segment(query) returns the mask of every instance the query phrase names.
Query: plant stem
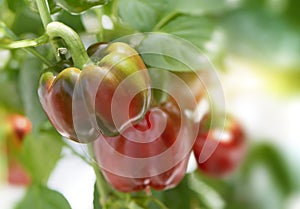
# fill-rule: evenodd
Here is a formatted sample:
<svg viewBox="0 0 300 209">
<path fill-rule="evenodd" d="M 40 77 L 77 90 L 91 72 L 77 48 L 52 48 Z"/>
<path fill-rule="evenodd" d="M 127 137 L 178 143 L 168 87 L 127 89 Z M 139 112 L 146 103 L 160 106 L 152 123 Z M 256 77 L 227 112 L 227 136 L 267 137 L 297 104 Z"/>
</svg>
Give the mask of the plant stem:
<svg viewBox="0 0 300 209">
<path fill-rule="evenodd" d="M 106 209 L 106 201 L 108 192 L 106 191 L 106 187 L 105 185 L 106 183 L 102 174 L 97 164 L 96 163 L 92 163 L 94 164 L 92 165 L 96 176 L 96 185 L 99 192 L 100 200 L 100 204 L 102 205 L 103 209 Z"/>
<path fill-rule="evenodd" d="M 158 30 L 167 23 L 174 18 L 180 14 L 178 11 L 173 11 L 175 12 L 172 12 L 165 16 L 156 24 L 152 30 L 152 31 L 156 31 Z"/>
<path fill-rule="evenodd" d="M 52 65 L 50 61 L 47 59 L 46 59 L 44 55 L 43 55 L 35 49 L 33 48 L 22 48 L 22 50 L 32 54 L 33 55 L 39 59 L 45 64 L 48 66 L 50 66 Z M 0 21 L 0 28 L 4 30 L 3 31 L 6 37 L 10 39 L 16 41 L 14 40 L 19 40 L 18 36 L 13 33 L 4 23 Z"/>
<path fill-rule="evenodd" d="M 53 21 L 52 20 L 49 9 L 47 2 L 44 0 L 36 0 L 36 2 L 40 16 L 44 27 L 45 29 L 49 23 Z"/>
<path fill-rule="evenodd" d="M 90 165 L 92 165 L 92 161 L 91 163 L 90 161 L 86 159 L 86 157 L 77 152 L 73 147 L 64 140 L 62 138 L 62 144 L 63 142 L 64 146 L 71 150 L 72 153 L 81 159 L 85 162 Z"/>
<path fill-rule="evenodd" d="M 39 59 L 46 65 L 49 67 L 53 64 L 49 61 L 49 60 L 45 58 L 45 56 L 38 52 L 36 49 L 32 48 L 23 48 L 23 50 L 28 52 L 30 53 Z"/>
<path fill-rule="evenodd" d="M 95 162 L 93 162 L 92 165 L 93 168 L 96 176 L 96 186 L 99 192 L 100 200 L 99 199 L 101 206 L 104 208 L 102 209 L 107 209 L 107 205 L 106 203 L 108 196 L 108 195 L 110 191 L 108 191 L 109 189 L 101 171 L 97 163 Z M 88 146 L 89 153 L 94 159 L 94 150 L 91 144 L 89 145 Z"/>
<path fill-rule="evenodd" d="M 103 9 L 101 8 L 96 8 L 98 9 L 94 9 L 94 11 L 97 17 L 99 24 L 99 30 L 97 36 L 97 41 L 99 42 L 103 42 L 104 40 L 104 31 L 102 19 L 103 13 Z"/>
<path fill-rule="evenodd" d="M 156 203 L 161 209 L 170 209 L 166 206 L 159 200 L 158 199 L 151 195 L 150 198 L 151 196 L 152 201 Z"/>
<path fill-rule="evenodd" d="M 111 11 L 112 15 L 116 18 L 118 18 L 118 10 L 119 0 L 114 0 L 112 4 L 114 4 L 112 6 L 112 10 Z"/>
<path fill-rule="evenodd" d="M 39 37 L 34 39 L 30 39 L 24 40 L 16 41 L 6 44 L 0 44 L 1 49 L 2 48 L 11 49 L 25 48 L 30 47 L 34 47 L 45 44 L 48 42 L 49 38 L 47 35 L 43 35 Z"/>
<path fill-rule="evenodd" d="M 43 25 L 46 31 L 46 29 L 48 24 L 52 22 L 52 19 L 50 13 L 48 4 L 46 0 L 36 0 L 36 2 L 38 9 Z M 60 57 L 58 53 L 57 54 L 57 50 L 59 47 L 56 41 L 54 40 L 50 40 L 50 44 L 53 51 L 55 55 L 56 60 L 59 61 L 60 59 Z"/>
<path fill-rule="evenodd" d="M 99 192 L 100 200 L 99 199 L 101 206 L 104 208 L 102 209 L 106 209 L 106 200 L 108 192 L 107 190 L 106 183 L 102 174 L 98 166 L 95 162 L 91 162 L 86 159 L 85 157 L 80 154 L 70 145 L 62 139 L 63 144 L 71 150 L 73 154 L 74 154 L 79 157 L 85 162 L 93 167 L 95 175 L 96 175 L 96 186 Z M 88 145 L 90 155 L 94 155 L 92 151 L 91 145 Z"/>
<path fill-rule="evenodd" d="M 46 33 L 51 37 L 49 38 L 53 39 L 59 37 L 63 39 L 70 50 L 73 60 L 75 68 L 76 67 L 80 69 L 84 69 L 82 68 L 89 62 L 89 58 L 87 54 L 83 44 L 78 34 L 72 29 L 68 26 L 62 23 L 58 22 L 52 22 L 47 25 Z"/>
</svg>

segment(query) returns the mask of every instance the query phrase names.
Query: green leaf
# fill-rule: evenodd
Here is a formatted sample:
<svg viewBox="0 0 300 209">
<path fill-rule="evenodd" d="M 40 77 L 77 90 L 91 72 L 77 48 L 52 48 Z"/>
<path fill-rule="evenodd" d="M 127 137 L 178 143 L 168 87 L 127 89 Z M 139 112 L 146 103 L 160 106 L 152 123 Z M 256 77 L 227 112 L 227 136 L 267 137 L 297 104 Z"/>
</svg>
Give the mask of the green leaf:
<svg viewBox="0 0 300 209">
<path fill-rule="evenodd" d="M 276 148 L 271 145 L 267 144 L 258 144 L 253 147 L 249 152 L 246 160 L 243 165 L 242 172 L 244 180 L 250 177 L 251 172 L 255 167 L 260 165 L 266 168 L 270 175 L 277 185 L 277 186 L 284 194 L 288 195 L 293 189 L 293 184 L 291 181 L 291 176 L 288 171 L 289 170 L 283 158 L 280 154 Z"/>
<path fill-rule="evenodd" d="M 67 209 L 71 209 L 70 205 L 63 195 L 42 185 L 32 185 L 28 190 L 25 196 L 17 206 L 16 209 Z"/>
<path fill-rule="evenodd" d="M 37 135 L 31 134 L 26 137 L 21 153 L 20 159 L 23 164 L 30 174 L 34 181 L 39 182 L 46 183 L 50 175 L 56 164 L 61 157 L 61 152 L 63 145 L 61 137 L 58 133 L 49 131 L 45 132 L 45 133 L 41 132 L 41 133 Z"/>
<path fill-rule="evenodd" d="M 119 8 L 118 6 L 120 16 L 124 22 L 126 24 L 141 32 L 150 31 L 156 24 L 160 19 L 167 8 L 168 4 L 168 0 L 120 0 L 119 3 Z"/>
<path fill-rule="evenodd" d="M 163 202 L 163 193 L 165 192 L 154 190 L 152 190 L 151 193 L 153 197 L 154 198 L 158 201 Z M 161 208 L 156 202 L 152 200 L 152 201 L 149 202 L 148 205 L 147 205 L 149 209 L 161 209 Z"/>
<path fill-rule="evenodd" d="M 168 208 L 173 209 L 190 208 L 191 200 L 191 196 L 190 198 L 191 193 L 189 192 L 185 181 L 184 183 L 184 181 L 175 188 L 171 190 L 167 190 L 163 195 L 163 201 L 167 206 Z"/>
<path fill-rule="evenodd" d="M 218 193 L 218 192 L 214 190 L 211 186 L 207 184 L 196 176 L 197 175 L 191 174 L 193 175 L 189 175 L 189 179 L 188 184 L 191 189 L 198 194 L 198 197 L 205 208 L 210 209 L 222 209 L 225 207 L 225 203 L 223 199 Z"/>
<path fill-rule="evenodd" d="M 38 13 L 34 12 L 31 11 L 28 7 L 24 6 L 17 12 L 12 26 L 11 28 L 14 33 L 19 36 L 23 34 L 34 33 L 32 34 L 41 35 L 44 31 L 44 29 L 42 24 L 41 19 Z"/>
<path fill-rule="evenodd" d="M 4 71 L 0 71 L 0 106 L 5 107 L 5 108 L 16 112 L 22 110 L 22 104 L 20 96 L 18 93 L 17 85 L 15 84 L 17 83 L 16 80 L 17 76 L 15 75 L 11 76 L 10 77 L 8 69 Z"/>
<path fill-rule="evenodd" d="M 77 33 L 85 31 L 85 29 L 81 20 L 81 16 L 79 15 L 73 15 L 69 13 L 68 12 L 63 10 L 63 11 L 60 12 L 56 14 L 55 19 L 55 20 L 63 23 L 67 25 L 77 32 Z"/>
<path fill-rule="evenodd" d="M 8 8 L 13 11 L 16 12 L 19 10 L 20 10 L 25 7 L 26 7 L 26 4 L 24 0 L 6 0 Z"/>
<path fill-rule="evenodd" d="M 230 13 L 224 20 L 222 25 L 227 35 L 227 43 L 226 47 L 229 53 L 233 54 L 239 58 L 244 58 L 251 62 L 257 62 L 269 67 L 268 69 L 281 71 L 294 70 L 299 70 L 300 62 L 299 58 L 300 54 L 300 41 L 299 37 L 300 33 L 298 29 L 292 25 L 285 19 L 281 17 L 265 11 L 261 9 L 243 9 Z"/>
<path fill-rule="evenodd" d="M 199 16 L 192 16 L 186 15 L 188 16 L 179 16 L 174 19 L 170 21 L 160 29 L 160 31 L 178 36 L 191 42 L 201 49 L 204 49 L 204 44 L 211 40 L 216 27 L 216 23 L 211 19 L 207 17 L 203 16 L 197 17 Z"/>
<path fill-rule="evenodd" d="M 249 151 L 238 176 L 234 179 L 234 186 L 232 196 L 227 198 L 230 204 L 227 208 L 229 209 L 234 208 L 239 208 L 238 205 L 242 206 L 243 205 L 250 209 L 254 208 L 259 209 L 280 209 L 284 208 L 285 200 L 292 193 L 293 186 L 290 174 L 285 162 L 276 148 L 269 144 L 265 143 L 259 143 L 251 147 Z M 234 207 L 230 207 L 232 203 Z"/>
<path fill-rule="evenodd" d="M 178 72 L 185 72 L 207 70 L 212 68 L 209 61 L 202 51 L 201 51 L 194 45 L 190 42 L 180 38 L 176 36 L 165 33 L 149 33 L 144 35 L 142 40 L 136 47 L 137 51 L 139 52 L 147 66 L 155 68 Z M 132 37 L 133 40 L 140 37 L 138 35 Z"/>
<path fill-rule="evenodd" d="M 19 74 L 19 89 L 22 100 L 25 110 L 26 115 L 30 118 L 31 121 L 33 126 L 33 130 L 35 133 L 38 131 L 39 127 L 46 119 L 46 117 L 39 101 L 38 95 L 37 92 L 40 74 L 40 73 L 42 69 L 42 63 L 37 59 L 33 57 L 29 56 L 27 56 L 22 64 Z"/>
<path fill-rule="evenodd" d="M 181 13 L 192 15 L 199 15 L 217 13 L 223 12 L 231 6 L 228 2 L 229 1 L 219 0 L 187 0 L 170 0 L 170 5 L 172 9 Z"/>
<path fill-rule="evenodd" d="M 287 7 L 285 11 L 285 16 L 287 16 L 289 22 L 291 22 L 296 25 L 294 26 L 297 27 L 299 23 L 300 19 L 300 12 L 299 14 L 298 10 L 300 7 L 300 1 L 296 0 L 289 0 L 287 4 Z"/>
<path fill-rule="evenodd" d="M 200 203 L 198 199 L 197 194 L 189 188 L 188 181 L 188 175 L 185 175 L 185 176 L 181 182 L 175 188 L 161 192 L 155 192 L 154 195 L 169 208 L 172 209 L 194 208 L 200 208 Z M 160 207 L 155 206 L 157 207 L 151 207 L 151 209 L 159 209 Z"/>
<path fill-rule="evenodd" d="M 130 203 L 128 205 L 128 209 L 145 209 L 145 208 L 140 206 L 134 201 L 130 201 Z"/>
<path fill-rule="evenodd" d="M 198 169 L 191 174 L 193 176 L 193 180 L 190 179 L 188 180 L 192 181 L 194 180 L 199 181 L 207 185 L 217 192 L 220 196 L 221 197 L 224 199 L 229 196 L 232 196 L 233 188 L 232 188 L 233 186 L 229 183 L 232 183 L 225 180 L 226 179 L 212 177 L 208 175 L 201 173 L 202 172 Z"/>
<path fill-rule="evenodd" d="M 180 14 L 195 15 L 200 16 L 204 14 L 212 14 L 219 13 L 226 10 L 232 5 L 223 0 L 188 0 L 190 1 L 182 0 L 120 0 L 119 5 L 119 10 L 120 16 L 124 22 L 124 23 L 129 25 L 138 31 L 143 32 L 148 32 L 152 30 L 156 25 L 162 23 L 159 21 L 164 21 L 168 22 L 174 19 L 176 15 L 169 15 L 172 14 Z"/>
<path fill-rule="evenodd" d="M 157 102 L 159 104 L 167 101 L 168 99 L 169 98 L 167 93 L 161 90 L 163 89 L 167 89 L 167 85 L 168 85 L 170 81 L 168 71 L 160 69 L 158 69 L 148 68 L 150 77 L 151 79 L 152 86 L 157 87 L 161 86 L 160 87 L 162 88 L 152 88 L 152 96 L 156 103 Z"/>
<path fill-rule="evenodd" d="M 97 183 L 95 181 L 94 190 L 94 195 L 93 204 L 94 208 L 92 209 L 102 209 L 102 207 L 100 203 L 100 195 L 97 187 Z"/>
</svg>

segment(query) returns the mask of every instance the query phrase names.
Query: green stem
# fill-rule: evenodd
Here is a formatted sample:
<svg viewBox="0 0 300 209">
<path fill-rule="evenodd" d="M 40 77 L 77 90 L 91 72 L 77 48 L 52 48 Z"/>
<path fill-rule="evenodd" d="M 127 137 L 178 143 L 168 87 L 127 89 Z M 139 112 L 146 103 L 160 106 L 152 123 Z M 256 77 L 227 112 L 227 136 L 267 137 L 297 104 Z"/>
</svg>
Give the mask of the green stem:
<svg viewBox="0 0 300 209">
<path fill-rule="evenodd" d="M 53 21 L 52 20 L 49 9 L 47 2 L 44 0 L 36 0 L 36 2 L 38 9 L 42 22 L 44 26 L 45 29 L 49 23 Z"/>
<path fill-rule="evenodd" d="M 102 204 L 103 209 L 106 209 L 106 200 L 108 192 L 105 185 L 106 185 L 106 183 L 102 174 L 98 166 L 95 162 L 91 162 L 86 159 L 85 157 L 80 154 L 70 145 L 62 139 L 63 144 L 71 150 L 73 154 L 74 154 L 79 157 L 85 162 L 93 167 L 96 177 L 96 185 L 99 192 L 100 200 L 99 199 L 101 206 Z M 92 150 L 90 146 L 89 147 L 89 151 L 92 155 L 93 154 L 91 150 Z"/>
<path fill-rule="evenodd" d="M 90 161 L 86 159 L 86 157 L 77 152 L 74 148 L 63 139 L 62 140 L 62 144 L 63 142 L 64 146 L 71 150 L 72 153 L 81 159 L 85 162 L 90 165 L 92 165 L 92 161 L 91 163 Z"/>
<path fill-rule="evenodd" d="M 62 38 L 70 50 L 73 60 L 75 68 L 76 67 L 80 69 L 84 69 L 82 68 L 89 62 L 89 58 L 82 42 L 78 34 L 72 29 L 68 26 L 62 23 L 58 22 L 52 22 L 47 25 L 47 29 L 46 30 L 51 39 L 58 37 Z"/>
<path fill-rule="evenodd" d="M 46 31 L 46 29 L 48 24 L 52 22 L 52 18 L 51 17 L 49 8 L 48 4 L 46 0 L 36 0 L 37 7 L 42 21 L 43 25 Z M 50 42 L 51 47 L 54 52 L 56 60 L 59 61 L 61 59 L 59 55 L 56 50 L 60 47 L 56 41 L 52 39 Z"/>
<path fill-rule="evenodd" d="M 153 202 L 154 202 L 162 209 L 170 209 L 166 206 L 159 200 L 153 196 L 150 196 Z"/>
<path fill-rule="evenodd" d="M 46 65 L 49 67 L 53 64 L 46 58 L 45 57 L 45 56 L 40 53 L 35 49 L 31 48 L 23 48 L 23 50 L 30 53 L 39 59 Z"/>
<path fill-rule="evenodd" d="M 94 161 L 92 164 L 96 177 L 96 185 L 99 192 L 100 200 L 99 199 L 101 206 L 104 208 L 102 209 L 107 209 L 106 204 L 107 206 L 106 202 L 108 197 L 109 192 L 108 189 L 107 184 L 99 167 Z M 89 154 L 94 158 L 94 153 L 92 145 L 88 145 Z"/>
<path fill-rule="evenodd" d="M 106 191 L 106 187 L 105 185 L 106 183 L 102 174 L 97 164 L 95 163 L 93 163 L 93 167 L 96 177 L 96 185 L 99 192 L 100 198 L 100 204 L 102 205 L 103 209 L 106 209 L 106 201 L 108 192 Z"/>
<path fill-rule="evenodd" d="M 24 40 L 16 41 L 6 44 L 0 44 L 1 49 L 2 48 L 11 49 L 25 48 L 30 47 L 34 47 L 45 44 L 48 42 L 49 38 L 47 35 L 43 35 L 39 37 L 34 39 L 30 39 Z"/>
<path fill-rule="evenodd" d="M 119 0 L 114 0 L 112 4 L 114 4 L 112 6 L 112 10 L 111 11 L 113 16 L 116 18 L 118 17 L 118 12 Z"/>
<path fill-rule="evenodd" d="M 156 24 L 152 30 L 152 31 L 156 31 L 158 30 L 166 24 L 171 20 L 180 14 L 178 11 L 173 11 L 175 12 L 172 12 L 165 16 Z"/>
<path fill-rule="evenodd" d="M 99 30 L 97 36 L 98 43 L 99 42 L 103 42 L 104 40 L 104 31 L 102 19 L 103 13 L 103 9 L 101 8 L 96 8 L 98 9 L 94 9 L 94 11 L 96 15 L 99 22 Z"/>
<path fill-rule="evenodd" d="M 33 48 L 23 48 L 21 49 L 29 53 L 30 53 L 39 59 L 45 64 L 48 66 L 49 66 L 53 65 L 51 63 L 48 59 L 46 59 L 44 55 L 43 55 L 35 49 Z M 0 29 L 2 29 L 6 37 L 14 41 L 19 39 L 18 36 L 13 33 L 4 23 L 0 21 Z"/>
</svg>

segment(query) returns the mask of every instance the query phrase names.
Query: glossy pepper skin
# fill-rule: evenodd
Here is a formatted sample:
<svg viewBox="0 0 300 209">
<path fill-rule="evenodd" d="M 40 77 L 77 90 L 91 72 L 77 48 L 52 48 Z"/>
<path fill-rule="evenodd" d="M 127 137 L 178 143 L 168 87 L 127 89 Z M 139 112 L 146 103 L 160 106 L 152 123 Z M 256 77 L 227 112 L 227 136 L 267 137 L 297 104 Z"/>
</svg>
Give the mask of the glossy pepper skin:
<svg viewBox="0 0 300 209">
<path fill-rule="evenodd" d="M 72 101 L 74 89 L 77 81 L 81 72 L 79 69 L 70 67 L 65 69 L 56 76 L 54 76 L 52 72 L 47 72 L 42 75 L 40 79 L 40 86 L 38 92 L 41 103 L 50 121 L 59 133 L 63 136 L 78 142 L 76 134 L 74 129 L 72 113 Z"/>
<path fill-rule="evenodd" d="M 175 187 L 181 180 L 185 174 L 190 152 L 183 154 L 181 160 L 175 160 L 175 154 L 182 154 L 184 144 L 189 142 L 187 134 L 179 135 L 180 126 L 185 126 L 181 120 L 181 116 L 178 107 L 171 102 L 167 102 L 157 107 L 154 107 L 149 110 L 144 119 L 134 126 L 125 130 L 122 134 L 116 137 L 109 137 L 101 136 L 94 143 L 94 149 L 97 160 L 106 180 L 116 189 L 122 192 L 136 192 L 151 187 L 157 190 L 163 190 Z M 168 150 L 173 154 L 164 160 L 158 157 Z M 115 155 L 125 156 L 129 159 L 121 159 L 122 162 L 115 160 Z M 158 130 L 162 125 L 164 119 L 166 123 L 165 128 L 159 132 Z M 171 165 L 167 169 L 159 170 L 171 162 Z M 137 164 L 131 160 L 131 158 L 140 159 Z M 137 136 L 134 135 L 136 131 L 141 131 L 141 135 Z M 174 146 L 176 140 L 180 140 L 179 145 Z M 151 164 L 146 160 L 152 158 Z M 127 174 L 134 174 L 134 176 L 127 176 Z M 103 145 L 109 144 L 109 148 Z"/>
<path fill-rule="evenodd" d="M 103 134 L 109 136 L 113 136 L 118 135 L 120 131 L 124 130 L 131 123 L 135 124 L 144 117 L 150 105 L 151 90 L 150 77 L 142 59 L 135 50 L 125 43 L 114 43 L 110 44 L 98 43 L 91 46 L 87 49 L 88 54 L 93 62 L 97 64 L 98 67 L 88 66 L 82 73 L 79 82 L 84 89 L 83 92 L 88 106 L 95 106 L 95 110 L 97 118 L 97 122 Z M 95 89 L 97 89 L 96 96 L 95 93 Z"/>
<path fill-rule="evenodd" d="M 71 13 L 76 14 L 83 12 L 95 6 L 107 4 L 108 0 L 54 0 L 58 6 L 59 6 Z"/>
<path fill-rule="evenodd" d="M 82 138 L 82 134 L 75 128 L 89 120 L 90 115 L 95 115 L 97 122 L 97 131 L 105 135 L 112 136 L 117 135 L 120 130 L 119 126 L 130 122 L 135 123 L 141 119 L 145 114 L 149 107 L 151 94 L 150 91 L 150 79 L 148 75 L 146 67 L 137 52 L 128 45 L 124 43 L 116 42 L 117 43 L 106 44 L 100 43 L 94 45 L 87 50 L 90 58 L 93 62 L 85 67 L 82 71 L 74 67 L 70 67 L 72 63 L 68 62 L 58 66 L 67 66 L 56 76 L 51 72 L 46 72 L 41 76 L 39 90 L 38 90 L 40 101 L 50 121 L 59 133 L 65 137 L 78 142 L 88 143 L 96 138 Z M 121 88 L 118 88 L 121 83 L 129 77 L 134 77 Z M 130 103 L 128 112 L 124 108 L 125 102 Z M 131 99 L 130 91 L 139 92 Z M 116 98 L 115 106 L 112 106 L 113 97 Z M 115 96 L 116 89 L 120 89 L 118 96 Z M 114 119 L 120 122 L 116 126 Z M 90 113 L 85 115 L 83 109 Z M 79 130 L 83 132 L 89 132 L 89 130 Z M 136 72 L 138 76 L 131 76 L 135 74 Z M 78 96 L 74 100 L 74 95 Z M 80 106 L 84 102 L 84 107 Z M 112 114 L 116 114 L 114 118 Z M 78 137 L 79 133 L 80 139 Z"/>
<path fill-rule="evenodd" d="M 209 128 L 210 118 L 208 114 L 200 124 L 198 135 L 195 142 L 193 149 L 194 154 L 196 158 L 199 170 L 205 174 L 209 176 L 220 178 L 228 175 L 235 171 L 241 163 L 245 154 L 246 150 L 246 139 L 244 131 L 239 123 L 236 119 L 231 116 L 227 116 L 227 117 L 224 129 L 219 127 L 215 128 Z M 204 146 L 206 143 L 206 149 L 210 147 L 216 147 L 216 148 L 208 159 L 204 162 L 199 162 L 199 157 L 202 151 L 205 151 Z"/>
</svg>

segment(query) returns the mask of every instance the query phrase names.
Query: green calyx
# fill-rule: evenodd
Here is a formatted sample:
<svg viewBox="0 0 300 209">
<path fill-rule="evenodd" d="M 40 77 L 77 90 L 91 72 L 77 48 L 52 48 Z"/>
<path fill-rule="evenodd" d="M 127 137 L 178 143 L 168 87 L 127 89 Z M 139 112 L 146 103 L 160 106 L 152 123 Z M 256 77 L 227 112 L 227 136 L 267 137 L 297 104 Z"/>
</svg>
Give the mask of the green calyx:
<svg viewBox="0 0 300 209">
<path fill-rule="evenodd" d="M 50 37 L 52 39 L 59 37 L 63 39 L 69 49 L 71 53 L 74 65 L 74 67 L 81 69 L 83 69 L 85 65 L 89 63 L 90 61 L 89 57 L 79 36 L 75 31 L 68 26 L 62 23 L 58 22 L 52 22 L 47 25 L 46 31 L 47 33 Z"/>
</svg>

